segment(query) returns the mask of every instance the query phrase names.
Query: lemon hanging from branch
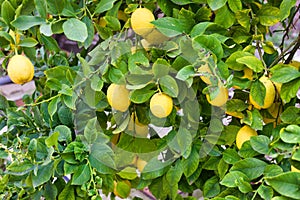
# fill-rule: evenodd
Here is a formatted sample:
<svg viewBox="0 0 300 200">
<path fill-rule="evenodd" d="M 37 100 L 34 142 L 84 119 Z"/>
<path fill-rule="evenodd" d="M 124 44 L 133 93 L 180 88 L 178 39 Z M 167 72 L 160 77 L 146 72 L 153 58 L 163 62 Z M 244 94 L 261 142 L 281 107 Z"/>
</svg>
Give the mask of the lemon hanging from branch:
<svg viewBox="0 0 300 200">
<path fill-rule="evenodd" d="M 249 126 L 248 125 L 244 125 L 238 132 L 236 136 L 236 144 L 238 149 L 240 149 L 241 148 L 243 143 L 249 140 L 252 136 L 256 136 L 258 135 L 256 131 Z"/>
<path fill-rule="evenodd" d="M 150 109 L 153 115 L 159 118 L 164 118 L 168 116 L 172 112 L 173 106 L 173 102 L 171 97 L 166 94 L 160 92 L 153 95 L 150 100 Z"/>
<path fill-rule="evenodd" d="M 128 108 L 130 106 L 129 91 L 126 87 L 125 85 L 118 85 L 113 83 L 108 87 L 107 92 L 107 99 L 110 106 L 116 110 L 123 112 L 125 112 Z"/>
<path fill-rule="evenodd" d="M 21 55 L 14 55 L 10 60 L 8 64 L 7 69 L 8 75 L 13 82 L 17 84 L 23 84 L 28 82 L 32 80 L 34 75 L 34 67 L 30 60 L 25 56 Z"/>
<path fill-rule="evenodd" d="M 132 13 L 131 18 L 131 26 L 133 30 L 135 33 L 144 37 L 152 31 L 153 31 L 155 27 L 151 22 L 155 20 L 155 18 L 153 14 L 149 9 L 145 8 L 138 8 Z"/>
</svg>

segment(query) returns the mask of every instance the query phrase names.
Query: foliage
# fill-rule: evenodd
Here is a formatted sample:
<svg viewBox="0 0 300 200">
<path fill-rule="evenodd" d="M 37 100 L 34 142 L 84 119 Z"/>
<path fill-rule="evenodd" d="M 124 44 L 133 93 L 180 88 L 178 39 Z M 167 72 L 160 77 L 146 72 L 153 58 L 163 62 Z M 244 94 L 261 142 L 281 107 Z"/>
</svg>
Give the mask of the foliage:
<svg viewBox="0 0 300 200">
<path fill-rule="evenodd" d="M 24 96 L 25 105 L 20 108 L 0 95 L 0 129 L 8 127 L 0 137 L 0 198 L 5 199 L 94 199 L 100 199 L 99 188 L 105 194 L 127 196 L 131 187 L 140 190 L 147 187 L 157 199 L 183 199 L 179 192 L 187 193 L 190 200 L 195 189 L 202 189 L 205 199 L 299 199 L 300 173 L 290 171 L 291 164 L 300 170 L 299 144 L 300 140 L 299 113 L 297 93 L 300 85 L 300 69 L 289 64 L 300 44 L 299 37 L 288 46 L 277 48 L 266 38 L 272 38 L 270 28 L 279 23 L 283 24 L 284 40 L 293 27 L 295 15 L 300 9 L 295 0 L 145 0 L 141 1 L 129 0 L 124 1 L 116 0 L 1 0 L 0 37 L 1 55 L 4 60 L 2 66 L 6 67 L 10 57 L 17 53 L 24 53 L 34 64 L 36 90 L 32 96 Z M 157 44 L 142 45 L 142 37 L 134 34 L 130 28 L 130 15 L 139 6 L 146 7 L 155 13 L 156 20 L 152 22 L 158 30 L 170 39 Z M 275 101 L 281 108 L 272 123 L 266 123 L 262 119 L 275 117 L 266 109 L 256 109 L 249 104 L 249 95 L 262 105 L 266 94 L 264 86 L 257 80 L 264 75 L 268 75 L 273 82 L 282 87 L 277 89 Z M 114 110 L 109 106 L 106 96 L 107 87 L 112 83 L 125 85 L 130 91 L 130 108 L 124 112 Z M 172 97 L 174 106 L 170 116 L 162 119 L 155 117 L 148 108 L 150 99 L 158 90 Z M 212 100 L 219 95 L 219 83 L 225 84 L 233 96 L 224 107 L 211 106 L 207 100 L 207 93 Z M 139 123 L 150 126 L 148 138 L 139 137 L 126 129 L 132 115 L 137 116 Z M 238 130 L 246 124 L 257 131 L 258 135 L 245 142 L 239 150 L 236 146 L 235 139 Z M 53 36 L 64 35 L 68 40 L 76 42 L 81 51 L 75 53 L 63 51 Z M 136 158 L 148 162 L 142 170 L 136 171 Z M 243 71 L 246 67 L 254 71 L 251 80 L 243 77 Z M 212 73 L 199 73 L 198 68 L 208 64 Z M 207 85 L 201 79 L 202 75 L 210 79 L 211 84 Z M 167 134 L 158 134 L 161 126 Z M 228 124 L 222 123 L 229 118 Z"/>
</svg>

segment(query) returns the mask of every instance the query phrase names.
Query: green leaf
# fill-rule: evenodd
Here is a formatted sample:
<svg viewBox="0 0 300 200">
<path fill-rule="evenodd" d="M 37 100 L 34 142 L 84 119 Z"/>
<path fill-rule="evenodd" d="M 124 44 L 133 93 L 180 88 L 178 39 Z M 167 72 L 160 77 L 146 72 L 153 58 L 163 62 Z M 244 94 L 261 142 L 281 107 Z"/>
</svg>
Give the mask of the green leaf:
<svg viewBox="0 0 300 200">
<path fill-rule="evenodd" d="M 288 67 L 283 67 L 277 68 L 277 69 L 273 71 L 272 75 L 273 76 L 269 79 L 275 82 L 282 83 L 286 83 L 291 81 L 295 79 L 300 77 L 300 73 L 297 68 L 290 66 L 286 66 Z M 275 65 L 274 67 L 276 67 Z"/>
<path fill-rule="evenodd" d="M 54 38 L 43 35 L 41 35 L 41 43 L 44 44 L 46 49 L 51 51 L 58 52 L 60 51 L 60 49 L 57 42 Z"/>
<path fill-rule="evenodd" d="M 48 7 L 50 14 L 54 14 L 56 15 L 62 13 L 63 9 L 64 11 L 65 4 L 65 0 L 47 0 Z"/>
<path fill-rule="evenodd" d="M 218 171 L 220 179 L 222 179 L 224 177 L 228 170 L 229 166 L 230 165 L 226 162 L 225 161 L 224 159 L 221 159 L 218 165 Z"/>
<path fill-rule="evenodd" d="M 226 63 L 229 68 L 234 70 L 239 71 L 243 70 L 245 67 L 246 66 L 242 63 L 237 62 L 237 59 L 242 58 L 247 56 L 251 56 L 253 55 L 248 52 L 241 51 L 237 51 L 235 52 L 228 57 L 225 63 Z"/>
<path fill-rule="evenodd" d="M 26 38 L 22 40 L 21 40 L 19 44 L 19 46 L 24 47 L 33 47 L 37 45 L 38 43 L 38 41 L 33 38 Z"/>
<path fill-rule="evenodd" d="M 72 183 L 70 184 L 75 185 L 82 185 L 89 181 L 91 177 L 91 172 L 88 164 L 86 164 L 78 166 L 76 171 L 75 172 L 72 177 Z"/>
<path fill-rule="evenodd" d="M 102 13 L 109 10 L 113 8 L 113 4 L 117 1 L 115 0 L 101 0 L 97 5 L 96 10 L 95 8 L 95 13 L 98 14 Z"/>
<path fill-rule="evenodd" d="M 47 16 L 47 1 L 45 0 L 34 0 L 34 2 L 36 9 L 42 18 L 46 18 Z"/>
<path fill-rule="evenodd" d="M 268 185 L 269 185 L 276 191 L 282 195 L 286 196 L 291 198 L 298 199 L 300 195 L 299 184 L 300 186 L 300 173 L 296 172 L 286 172 L 288 173 L 283 173 L 277 176 L 272 177 L 268 178 L 265 179 Z"/>
<path fill-rule="evenodd" d="M 209 179 L 207 180 L 206 181 L 203 187 L 203 194 L 206 198 L 210 198 L 214 197 L 220 193 L 221 189 L 220 190 L 219 180 L 218 176 L 214 176 Z"/>
<path fill-rule="evenodd" d="M 98 143 L 94 143 L 91 148 L 89 156 L 89 160 L 92 167 L 93 167 L 99 172 L 105 174 L 113 174 L 115 171 L 116 165 L 115 167 L 115 162 L 114 162 L 112 149 L 108 146 L 107 145 Z"/>
<path fill-rule="evenodd" d="M 197 169 L 199 165 L 199 155 L 198 151 L 194 148 L 192 148 L 192 150 L 188 158 L 184 159 L 182 159 L 182 161 L 183 171 L 185 175 L 187 178 L 191 176 Z"/>
<path fill-rule="evenodd" d="M 278 8 L 267 5 L 264 5 L 259 11 L 257 14 L 257 15 L 259 19 L 261 24 L 265 26 L 272 26 L 274 25 L 280 21 L 280 10 Z"/>
<path fill-rule="evenodd" d="M 58 143 L 59 132 L 55 132 L 49 136 L 45 141 L 45 144 L 48 146 L 46 147 L 50 147 L 55 146 L 57 149 Z"/>
<path fill-rule="evenodd" d="M 249 179 L 245 174 L 239 171 L 230 171 L 230 172 L 226 174 L 220 183 L 220 184 L 225 186 L 228 187 L 237 187 L 237 182 L 236 180 L 240 179 L 246 181 L 250 180 Z"/>
<path fill-rule="evenodd" d="M 216 12 L 215 23 L 216 23 L 224 27 L 224 28 L 228 28 L 232 26 L 233 25 L 235 21 L 235 17 L 233 13 L 228 9 L 227 5 L 224 5 L 224 6 L 217 10 Z M 215 0 L 214 2 L 216 2 Z"/>
<path fill-rule="evenodd" d="M 228 3 L 229 7 L 234 13 L 242 9 L 242 1 L 240 0 L 228 0 Z"/>
<path fill-rule="evenodd" d="M 156 78 L 160 78 L 169 74 L 170 66 L 169 62 L 167 60 L 160 58 L 158 58 L 153 64 L 152 69 L 154 74 Z"/>
<path fill-rule="evenodd" d="M 93 75 L 91 79 L 91 88 L 95 91 L 101 91 L 104 85 L 104 83 L 100 77 L 98 76 L 100 75 Z"/>
<path fill-rule="evenodd" d="M 248 193 L 252 191 L 253 190 L 250 183 L 248 182 L 250 181 L 245 181 L 244 179 L 240 179 L 240 178 L 236 180 L 236 185 L 237 185 L 239 190 L 243 193 Z"/>
<path fill-rule="evenodd" d="M 273 164 L 269 165 L 267 165 L 264 172 L 264 176 L 267 177 L 271 177 L 276 176 L 283 173 L 283 170 L 279 165 Z"/>
<path fill-rule="evenodd" d="M 10 23 L 14 26 L 14 27 L 20 30 L 26 30 L 30 29 L 30 28 L 35 26 L 40 25 L 46 22 L 45 19 L 42 18 L 37 16 L 32 16 L 22 15 L 24 16 L 20 16 Z"/>
<path fill-rule="evenodd" d="M 39 166 L 38 170 L 36 175 L 32 174 L 31 180 L 32 178 L 32 183 L 33 187 L 36 187 L 41 185 L 49 181 L 52 175 L 53 171 L 54 162 L 53 161 L 49 163 L 48 164 Z"/>
<path fill-rule="evenodd" d="M 153 87 L 151 86 L 146 86 L 145 88 L 134 90 L 130 92 L 130 99 L 133 103 L 137 103 L 137 104 L 146 102 L 147 101 L 157 92 L 151 88 Z"/>
<path fill-rule="evenodd" d="M 291 106 L 286 109 L 285 109 L 283 113 L 281 113 L 280 118 L 284 123 L 289 124 L 300 124 L 300 108 L 295 107 Z"/>
<path fill-rule="evenodd" d="M 260 136 L 252 137 L 250 139 L 250 143 L 253 149 L 258 152 L 262 154 L 267 154 L 269 151 L 269 145 L 271 142 L 271 141 L 268 137 L 263 135 L 258 135 Z"/>
<path fill-rule="evenodd" d="M 88 16 L 84 16 L 86 17 L 83 17 L 82 22 L 84 22 L 86 24 L 88 35 L 87 39 L 84 42 L 84 48 L 87 49 L 90 47 L 94 39 L 95 33 L 94 24 L 93 26 L 93 22 Z"/>
<path fill-rule="evenodd" d="M 71 18 L 69 19 L 63 23 L 63 29 L 65 34 L 68 39 L 80 42 L 84 42 L 87 39 L 88 35 L 86 24 L 75 18 Z"/>
<path fill-rule="evenodd" d="M 284 142 L 294 144 L 300 143 L 300 127 L 296 125 L 290 125 L 285 128 L 282 128 L 280 131 L 280 137 Z"/>
<path fill-rule="evenodd" d="M 222 7 L 226 4 L 227 0 L 217 0 L 219 1 L 211 0 L 207 0 L 207 2 L 210 8 L 214 11 Z"/>
<path fill-rule="evenodd" d="M 298 0 L 283 0 L 280 5 L 280 21 L 281 21 L 287 18 L 290 14 L 291 9 L 294 7 L 297 1 Z"/>
<path fill-rule="evenodd" d="M 16 161 L 13 162 L 7 166 L 6 171 L 7 169 L 7 174 L 10 174 L 18 176 L 26 175 L 27 174 L 34 169 L 34 165 L 31 162 L 27 161 L 20 162 Z"/>
<path fill-rule="evenodd" d="M 171 167 L 166 174 L 166 178 L 169 184 L 170 185 L 172 186 L 178 184 L 178 183 L 180 180 L 183 174 L 183 169 L 184 171 L 182 164 L 183 163 L 179 160 L 178 160 L 175 165 L 176 166 L 171 166 Z"/>
<path fill-rule="evenodd" d="M 228 149 L 230 148 L 226 149 L 223 153 L 223 159 L 226 163 L 230 164 L 234 164 L 239 161 L 241 160 L 241 159 L 237 152 L 235 151 L 237 150 L 232 149 Z"/>
<path fill-rule="evenodd" d="M 298 90 L 300 87 L 300 78 L 298 78 L 290 82 L 282 84 L 281 90 L 280 92 L 280 96 L 284 103 L 288 103 L 290 102 L 292 98 L 296 97 Z"/>
<path fill-rule="evenodd" d="M 251 180 L 257 178 L 262 175 L 267 164 L 265 162 L 255 158 L 246 158 L 243 160 L 241 160 L 235 163 L 230 170 L 231 171 L 238 171 L 242 172 L 247 175 L 247 177 Z"/>
<path fill-rule="evenodd" d="M 194 66 L 190 65 L 189 65 L 187 66 L 186 66 L 181 69 L 179 69 L 181 70 L 177 73 L 176 78 L 180 80 L 185 81 L 188 79 L 192 78 L 195 74 L 195 71 Z"/>
<path fill-rule="evenodd" d="M 97 119 L 97 117 L 96 117 L 94 118 L 93 118 L 89 120 L 88 120 L 87 124 L 84 129 L 84 134 L 86 141 L 87 139 L 88 144 L 92 144 L 96 141 L 97 137 L 98 130 L 99 126 Z"/>
<path fill-rule="evenodd" d="M 51 120 L 53 116 L 57 111 L 57 104 L 59 103 L 60 99 L 59 97 L 54 97 L 56 98 L 53 98 L 50 102 L 48 106 L 48 112 L 50 116 Z"/>
<path fill-rule="evenodd" d="M 176 151 L 176 152 L 182 154 L 180 155 L 184 155 L 184 158 L 187 158 L 188 154 L 187 157 L 185 154 L 187 150 L 191 147 L 192 141 L 192 136 L 190 132 L 186 128 L 182 127 L 180 127 L 174 138 L 170 141 L 168 141 L 168 145 Z"/>
<path fill-rule="evenodd" d="M 161 33 L 169 37 L 174 37 L 180 35 L 184 33 L 189 33 L 191 29 L 194 24 L 194 21 L 190 19 L 184 19 L 186 18 L 178 19 L 170 17 L 162 17 L 164 18 L 160 18 L 152 22 L 158 29 Z"/>
<path fill-rule="evenodd" d="M 58 197 L 58 200 L 73 200 L 77 199 L 75 197 L 75 190 L 74 186 L 71 185 L 71 184 L 67 184 L 69 185 L 65 186 L 61 192 Z"/>
<path fill-rule="evenodd" d="M 260 60 L 256 57 L 252 55 L 253 56 L 246 56 L 236 59 L 236 63 L 237 62 L 241 64 L 244 64 L 249 68 L 253 70 L 255 72 L 262 72 L 264 69 L 264 67 L 261 61 L 262 60 Z"/>
<path fill-rule="evenodd" d="M 119 181 L 118 183 L 117 181 L 116 190 L 120 198 L 124 199 L 129 196 L 131 188 L 127 183 L 123 181 Z"/>
<path fill-rule="evenodd" d="M 176 98 L 178 96 L 179 90 L 177 83 L 175 79 L 169 75 L 168 75 L 161 77 L 159 80 L 159 84 L 163 92 L 172 97 Z"/>
<path fill-rule="evenodd" d="M 117 173 L 121 178 L 129 180 L 133 180 L 137 178 L 138 174 L 137 176 L 136 168 L 132 167 L 127 167 L 125 168 L 119 172 Z"/>
<path fill-rule="evenodd" d="M 14 19 L 15 15 L 15 8 L 11 5 L 10 1 L 6 0 L 1 4 L 1 16 L 5 22 L 5 23 L 9 25 Z"/>
<path fill-rule="evenodd" d="M 47 183 L 44 187 L 44 193 L 45 199 L 48 199 L 53 200 L 57 198 L 58 192 L 56 185 L 51 183 L 52 182 L 47 182 Z"/>
<path fill-rule="evenodd" d="M 236 12 L 235 15 L 236 18 L 239 24 L 243 27 L 248 31 L 250 31 L 251 23 L 250 25 L 251 21 L 250 16 L 249 17 L 249 12 L 252 10 L 248 9 L 245 9 L 247 10 L 241 10 Z"/>
<path fill-rule="evenodd" d="M 266 95 L 266 89 L 264 85 L 261 81 L 257 80 L 256 81 L 252 83 L 250 91 L 250 96 L 251 94 L 252 98 L 258 105 L 263 106 L 265 97 Z"/>
<path fill-rule="evenodd" d="M 268 186 L 262 185 L 260 187 L 259 185 L 258 191 L 257 189 L 259 195 L 260 195 L 261 198 L 267 200 L 271 200 L 274 194 L 274 192 L 272 188 Z"/>
<path fill-rule="evenodd" d="M 71 142 L 72 138 L 72 134 L 70 128 L 64 125 L 58 125 L 60 126 L 56 126 L 54 130 L 54 132 L 58 132 L 59 133 L 58 140 L 60 142 L 64 141 L 69 142 Z"/>
<path fill-rule="evenodd" d="M 292 159 L 295 160 L 300 161 L 300 150 L 298 149 L 296 150 L 295 150 L 292 156 Z"/>
<path fill-rule="evenodd" d="M 193 44 L 193 47 L 196 49 L 200 49 L 204 48 L 216 55 L 219 60 L 223 57 L 224 52 L 220 41 L 215 37 L 211 35 L 201 35 L 196 37 L 192 40 Z"/>
</svg>

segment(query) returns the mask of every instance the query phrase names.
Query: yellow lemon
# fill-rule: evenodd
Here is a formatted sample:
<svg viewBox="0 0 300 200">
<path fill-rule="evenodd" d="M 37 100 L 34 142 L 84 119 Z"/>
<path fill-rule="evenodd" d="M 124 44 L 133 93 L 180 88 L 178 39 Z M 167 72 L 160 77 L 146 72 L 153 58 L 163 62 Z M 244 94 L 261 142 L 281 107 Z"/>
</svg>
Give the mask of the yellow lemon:
<svg viewBox="0 0 300 200">
<path fill-rule="evenodd" d="M 141 159 L 142 158 L 138 158 L 136 162 L 137 169 L 141 172 L 142 172 L 144 168 L 147 164 L 147 162 L 146 161 Z"/>
<path fill-rule="evenodd" d="M 137 116 L 136 118 L 134 113 L 133 115 L 132 113 L 131 118 L 127 127 L 127 130 L 135 133 L 137 136 L 142 137 L 147 137 L 149 131 L 148 126 L 149 125 L 145 125 L 139 122 Z"/>
<path fill-rule="evenodd" d="M 168 40 L 168 37 L 163 34 L 158 30 L 157 29 L 153 29 L 150 33 L 145 36 L 143 36 L 148 43 L 150 44 L 157 45 L 163 43 L 163 42 Z"/>
<path fill-rule="evenodd" d="M 247 67 L 246 66 L 243 70 L 244 74 L 242 78 L 246 78 L 250 80 L 253 80 L 253 73 L 252 69 L 251 69 Z"/>
<path fill-rule="evenodd" d="M 294 67 L 299 70 L 300 66 L 300 62 L 298 61 L 293 60 L 293 62 L 292 60 L 289 64 L 293 66 Z"/>
<path fill-rule="evenodd" d="M 300 170 L 297 168 L 291 165 L 291 171 L 294 172 L 300 172 Z"/>
<path fill-rule="evenodd" d="M 226 88 L 221 84 L 219 86 L 219 92 L 215 98 L 211 100 L 209 94 L 206 94 L 207 101 L 211 104 L 211 105 L 220 107 L 221 106 L 225 105 L 228 99 L 228 89 Z"/>
<path fill-rule="evenodd" d="M 32 80 L 34 75 L 34 67 L 30 60 L 25 56 L 21 55 L 16 55 L 12 57 L 9 62 L 7 68 L 8 75 L 13 82 L 17 84 L 23 84 L 28 82 Z"/>
<path fill-rule="evenodd" d="M 150 109 L 153 115 L 159 118 L 164 118 L 168 116 L 172 112 L 173 106 L 173 102 L 171 97 L 163 93 L 157 93 L 153 95 L 150 100 Z"/>
<path fill-rule="evenodd" d="M 112 108 L 119 111 L 124 112 L 127 110 L 130 104 L 129 94 L 129 90 L 127 90 L 125 85 L 118 85 L 113 83 L 108 87 L 107 92 L 107 96 L 108 102 Z"/>
<path fill-rule="evenodd" d="M 206 64 L 202 66 L 198 69 L 198 72 L 202 74 L 202 73 L 204 74 L 200 76 L 201 80 L 207 84 L 211 84 L 210 77 L 210 76 L 212 73 L 209 66 L 207 65 L 209 64 Z"/>
<path fill-rule="evenodd" d="M 263 76 L 258 80 L 265 86 L 266 92 L 263 105 L 261 106 L 253 99 L 251 95 L 249 100 L 250 102 L 255 108 L 260 109 L 265 109 L 270 107 L 273 103 L 275 98 L 275 94 L 276 94 L 275 88 L 272 82 L 268 77 L 264 76 Z"/>
<path fill-rule="evenodd" d="M 151 32 L 155 27 L 151 22 L 155 20 L 155 18 L 153 14 L 149 9 L 145 8 L 138 8 L 132 13 L 131 18 L 131 26 L 134 32 L 139 35 L 144 36 L 145 36 Z"/>
<path fill-rule="evenodd" d="M 241 148 L 243 143 L 246 141 L 251 140 L 249 139 L 253 136 L 257 136 L 258 135 L 256 131 L 249 126 L 248 125 L 244 125 L 238 132 L 236 136 L 236 144 L 238 149 L 240 149 Z"/>
</svg>

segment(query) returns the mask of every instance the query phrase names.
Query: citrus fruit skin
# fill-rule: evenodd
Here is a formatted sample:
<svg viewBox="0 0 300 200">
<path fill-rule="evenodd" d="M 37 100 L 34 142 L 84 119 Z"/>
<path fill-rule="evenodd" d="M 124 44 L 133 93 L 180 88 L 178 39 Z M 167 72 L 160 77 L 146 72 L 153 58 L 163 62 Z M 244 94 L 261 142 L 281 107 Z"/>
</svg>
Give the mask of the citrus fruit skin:
<svg viewBox="0 0 300 200">
<path fill-rule="evenodd" d="M 150 109 L 153 115 L 159 118 L 164 118 L 168 116 L 172 112 L 173 106 L 173 102 L 171 97 L 163 93 L 157 93 L 153 95 L 150 100 Z"/>
<path fill-rule="evenodd" d="M 131 18 L 131 26 L 134 32 L 139 35 L 144 36 L 145 36 L 151 32 L 155 27 L 151 22 L 155 20 L 155 18 L 153 14 L 149 9 L 145 8 L 138 8 L 132 13 Z"/>
<path fill-rule="evenodd" d="M 132 113 L 131 118 L 127 127 L 127 130 L 136 134 L 136 136 L 143 137 L 143 138 L 147 137 L 149 131 L 148 129 L 148 125 L 145 125 L 139 122 L 137 116 L 136 118 L 134 114 L 133 115 Z"/>
<path fill-rule="evenodd" d="M 273 103 L 275 99 L 275 96 L 276 92 L 275 87 L 272 82 L 268 77 L 264 76 L 263 76 L 258 80 L 265 86 L 266 90 L 265 99 L 264 98 L 264 103 L 261 107 L 256 101 L 255 102 L 251 95 L 250 96 L 249 100 L 250 102 L 255 108 L 260 109 L 266 109 L 270 107 Z"/>
<path fill-rule="evenodd" d="M 108 102 L 112 108 L 119 111 L 124 112 L 128 109 L 130 105 L 129 90 L 127 90 L 125 85 L 118 85 L 113 83 L 108 87 L 107 92 L 107 98 Z"/>
<path fill-rule="evenodd" d="M 206 64 L 202 66 L 198 69 L 199 74 L 200 73 L 202 73 L 206 75 L 201 75 L 200 77 L 203 82 L 205 82 L 205 83 L 210 85 L 211 83 L 210 79 L 208 75 L 208 74 L 212 74 L 212 73 L 208 65 L 209 64 Z"/>
<path fill-rule="evenodd" d="M 246 141 L 251 140 L 249 139 L 253 136 L 257 136 L 258 135 L 256 131 L 249 126 L 248 125 L 244 125 L 238 132 L 236 136 L 236 144 L 238 149 L 240 149 L 241 148 L 243 143 Z"/>
<path fill-rule="evenodd" d="M 147 162 L 146 161 L 139 158 L 138 158 L 136 162 L 137 169 L 141 172 L 142 172 L 144 168 L 147 164 Z"/>
<path fill-rule="evenodd" d="M 294 172 L 300 172 L 300 170 L 298 169 L 292 165 L 291 166 L 291 171 Z"/>
<path fill-rule="evenodd" d="M 267 110 L 270 115 L 273 118 L 267 118 L 267 117 L 263 119 L 264 123 L 267 124 L 272 122 L 276 122 L 276 118 L 277 120 L 277 123 L 280 123 L 280 119 L 278 119 L 277 118 L 280 114 L 282 112 L 282 108 L 280 103 L 278 102 L 276 102 L 272 104 Z M 275 124 L 276 126 L 276 123 Z"/>
<path fill-rule="evenodd" d="M 210 95 L 208 94 L 206 94 L 207 101 L 212 105 L 215 106 L 220 107 L 226 104 L 226 103 L 228 99 L 228 89 L 223 86 L 224 85 L 219 85 L 219 92 L 217 96 L 212 100 L 210 99 Z"/>
<path fill-rule="evenodd" d="M 34 67 L 30 60 L 25 56 L 21 55 L 16 55 L 12 57 L 9 62 L 7 68 L 8 75 L 13 82 L 17 84 L 23 84 L 28 82 L 32 80 L 34 75 Z"/>
<path fill-rule="evenodd" d="M 253 80 L 253 72 L 250 68 L 246 67 L 243 69 L 244 74 L 242 78 L 246 78 L 250 80 Z"/>
</svg>

